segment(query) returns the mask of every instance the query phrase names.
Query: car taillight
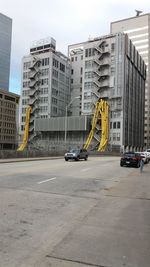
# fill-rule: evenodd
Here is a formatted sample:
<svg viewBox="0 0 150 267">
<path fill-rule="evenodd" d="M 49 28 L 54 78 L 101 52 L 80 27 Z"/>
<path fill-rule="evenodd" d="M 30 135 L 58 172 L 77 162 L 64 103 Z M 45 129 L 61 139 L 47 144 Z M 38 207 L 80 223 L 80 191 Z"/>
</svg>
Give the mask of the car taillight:
<svg viewBox="0 0 150 267">
<path fill-rule="evenodd" d="M 135 160 L 138 158 L 134 157 L 131 159 Z"/>
</svg>

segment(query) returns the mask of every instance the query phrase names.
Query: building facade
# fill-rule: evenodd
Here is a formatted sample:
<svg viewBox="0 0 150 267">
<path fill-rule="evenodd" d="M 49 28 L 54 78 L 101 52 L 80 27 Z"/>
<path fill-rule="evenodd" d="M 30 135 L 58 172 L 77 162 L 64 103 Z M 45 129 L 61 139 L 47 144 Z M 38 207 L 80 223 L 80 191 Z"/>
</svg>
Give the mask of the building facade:
<svg viewBox="0 0 150 267">
<path fill-rule="evenodd" d="M 21 108 L 20 112 L 21 116 L 21 134 L 24 131 L 26 107 L 29 105 L 32 107 L 32 111 L 30 119 L 30 139 L 34 138 L 35 132 L 35 119 L 39 118 L 44 119 L 54 117 L 58 117 L 65 116 L 65 106 L 69 103 L 70 99 L 70 64 L 69 60 L 65 55 L 60 52 L 56 51 L 56 41 L 52 38 L 46 38 L 33 43 L 30 49 L 30 54 L 24 57 L 22 61 L 22 85 L 21 104 Z"/>
<path fill-rule="evenodd" d="M 145 63 L 147 67 L 147 75 L 145 93 L 145 112 L 144 133 L 144 140 L 145 148 L 146 148 L 150 147 L 150 74 L 149 70 L 150 62 L 150 14 L 145 14 L 143 15 L 137 16 L 117 21 L 111 23 L 111 33 L 122 32 L 127 33 L 132 42 L 145 62 Z"/>
<path fill-rule="evenodd" d="M 10 66 L 11 47 L 12 23 L 12 19 L 0 13 L 0 88 L 4 88 L 3 89 L 8 91 L 9 89 L 9 84 Z"/>
<path fill-rule="evenodd" d="M 11 93 L 10 93 L 5 90 L 0 89 L 0 150 L 10 149 L 14 149 L 17 147 L 18 127 L 18 122 L 19 104 L 19 95 L 18 95 Z"/>
<path fill-rule="evenodd" d="M 107 99 L 109 106 L 109 148 L 119 150 L 142 148 L 144 145 L 144 108 L 145 90 L 146 68 L 144 62 L 127 35 L 120 33 L 118 33 L 90 40 L 86 42 L 68 46 L 68 51 L 71 62 L 71 97 L 73 100 L 76 95 L 81 95 L 80 104 L 72 107 L 72 115 L 90 115 L 93 111 L 96 103 L 100 98 Z M 97 128 L 97 134 L 100 129 L 99 125 Z M 95 142 L 98 138 L 96 133 L 95 138 Z"/>
</svg>

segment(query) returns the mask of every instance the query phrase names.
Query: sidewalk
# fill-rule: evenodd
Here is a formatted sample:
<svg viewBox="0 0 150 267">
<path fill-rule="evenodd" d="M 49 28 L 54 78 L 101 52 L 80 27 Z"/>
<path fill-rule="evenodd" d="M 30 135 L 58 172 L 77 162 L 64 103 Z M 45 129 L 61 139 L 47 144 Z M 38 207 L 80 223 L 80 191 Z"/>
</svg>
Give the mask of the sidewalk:
<svg viewBox="0 0 150 267">
<path fill-rule="evenodd" d="M 0 164 L 5 163 L 9 163 L 20 162 L 31 161 L 46 160 L 63 159 L 62 158 L 64 157 L 62 156 L 55 156 L 51 157 L 43 157 L 29 158 L 16 158 L 4 159 L 0 159 Z"/>
<path fill-rule="evenodd" d="M 102 197 L 95 206 L 84 219 L 78 228 L 77 228 L 72 232 L 57 246 L 56 246 L 54 251 L 48 255 L 47 262 L 51 264 L 54 267 L 86 266 L 121 267 L 150 267 L 150 164 L 144 165 L 144 169 L 142 175 L 139 169 L 133 168 L 133 172 L 131 173 L 130 177 L 120 178 L 120 181 L 116 185 L 109 189 L 103 191 L 103 195 Z M 79 264 L 71 264 L 77 262 Z M 41 265 L 43 267 L 49 265 Z"/>
</svg>

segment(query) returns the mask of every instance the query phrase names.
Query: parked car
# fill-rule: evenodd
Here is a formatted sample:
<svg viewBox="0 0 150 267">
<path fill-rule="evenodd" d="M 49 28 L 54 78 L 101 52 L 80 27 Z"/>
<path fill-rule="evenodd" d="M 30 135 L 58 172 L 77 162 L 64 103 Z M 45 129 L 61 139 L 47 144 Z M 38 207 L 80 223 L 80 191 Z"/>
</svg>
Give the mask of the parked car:
<svg viewBox="0 0 150 267">
<path fill-rule="evenodd" d="M 141 157 L 139 153 L 133 152 L 128 152 L 124 153 L 120 160 L 120 164 L 121 168 L 123 166 L 127 166 L 138 167 L 136 168 L 140 167 L 140 163 Z"/>
<path fill-rule="evenodd" d="M 150 160 L 150 152 L 146 151 L 142 152 L 147 155 L 149 162 Z"/>
<path fill-rule="evenodd" d="M 144 164 L 147 164 L 149 161 L 148 155 L 144 152 L 141 152 L 139 153 L 142 158 L 144 162 Z"/>
<path fill-rule="evenodd" d="M 69 152 L 65 153 L 64 157 L 66 161 L 71 160 L 75 160 L 77 161 L 81 159 L 87 160 L 88 158 L 88 153 L 86 149 L 71 149 Z"/>
</svg>

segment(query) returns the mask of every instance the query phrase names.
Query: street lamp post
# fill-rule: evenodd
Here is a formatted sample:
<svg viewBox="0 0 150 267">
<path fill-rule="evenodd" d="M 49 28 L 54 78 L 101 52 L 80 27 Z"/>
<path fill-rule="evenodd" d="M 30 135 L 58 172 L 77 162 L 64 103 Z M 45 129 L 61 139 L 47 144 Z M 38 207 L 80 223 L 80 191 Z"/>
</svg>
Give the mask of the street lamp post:
<svg viewBox="0 0 150 267">
<path fill-rule="evenodd" d="M 72 104 L 75 99 L 79 99 L 80 97 L 81 96 L 78 96 L 74 97 L 66 107 L 65 114 L 65 144 L 66 146 L 67 134 L 67 119 L 68 107 Z"/>
</svg>

